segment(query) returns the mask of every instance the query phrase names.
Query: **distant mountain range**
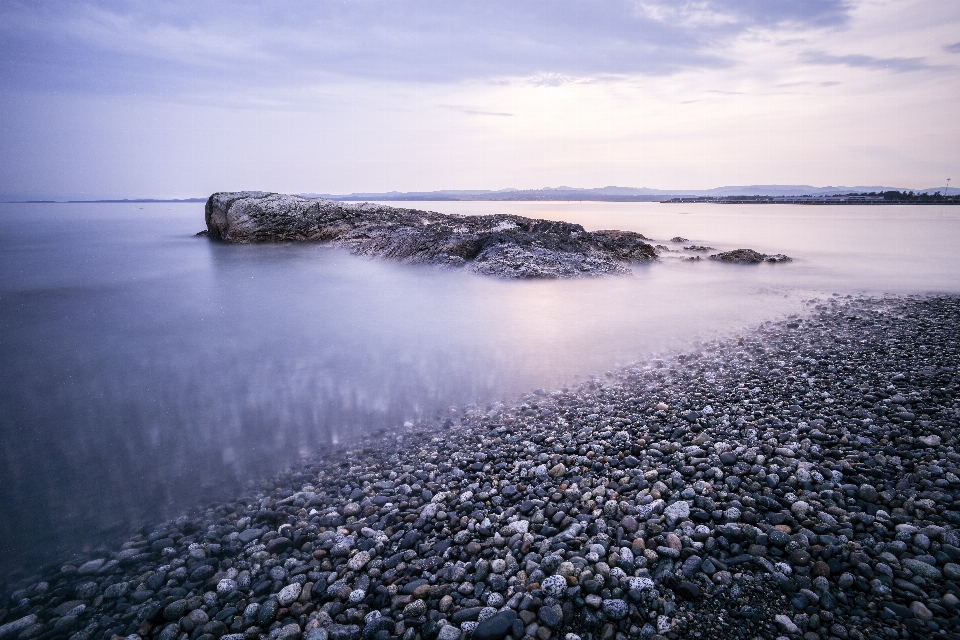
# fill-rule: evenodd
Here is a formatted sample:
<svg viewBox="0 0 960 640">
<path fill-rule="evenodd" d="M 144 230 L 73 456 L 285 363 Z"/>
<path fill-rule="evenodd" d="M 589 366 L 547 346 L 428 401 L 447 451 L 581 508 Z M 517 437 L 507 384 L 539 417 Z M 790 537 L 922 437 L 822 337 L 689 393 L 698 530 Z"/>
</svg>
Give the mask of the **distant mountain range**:
<svg viewBox="0 0 960 640">
<path fill-rule="evenodd" d="M 307 197 L 321 197 L 341 201 L 631 201 L 636 202 L 665 200 L 682 197 L 767 196 L 820 196 L 840 194 L 912 190 L 900 187 L 874 186 L 839 186 L 817 187 L 806 185 L 747 185 L 743 186 L 726 186 L 709 189 L 662 189 L 609 186 L 600 188 L 579 188 L 563 186 L 538 189 L 466 190 L 363 192 L 344 194 L 308 193 L 298 194 Z M 27 196 L 22 194 L 0 194 L 0 202 L 90 202 L 113 203 L 198 202 L 206 202 L 206 197 L 179 199 L 146 198 L 110 199 L 81 199 L 74 197 Z M 944 186 L 913 191 L 917 193 L 945 192 Z M 950 188 L 950 195 L 960 193 L 960 189 Z"/>
<path fill-rule="evenodd" d="M 658 201 L 679 197 L 768 196 L 812 196 L 889 191 L 909 191 L 909 189 L 881 186 L 842 186 L 816 187 L 808 185 L 751 185 L 747 186 L 727 186 L 701 190 L 673 190 L 609 186 L 601 188 L 576 188 L 564 186 L 530 190 L 511 189 L 495 190 L 446 190 L 415 192 L 366 192 L 342 194 L 303 193 L 309 197 L 321 197 L 342 201 Z M 925 193 L 944 192 L 943 187 L 914 191 Z"/>
</svg>

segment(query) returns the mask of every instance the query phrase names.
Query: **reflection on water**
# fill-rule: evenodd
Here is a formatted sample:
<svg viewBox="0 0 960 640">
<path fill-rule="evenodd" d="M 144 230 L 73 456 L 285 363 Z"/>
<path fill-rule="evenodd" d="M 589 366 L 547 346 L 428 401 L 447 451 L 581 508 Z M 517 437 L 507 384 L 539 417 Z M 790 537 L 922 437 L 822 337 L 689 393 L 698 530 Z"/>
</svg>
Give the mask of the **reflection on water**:
<svg viewBox="0 0 960 640">
<path fill-rule="evenodd" d="M 691 342 L 802 308 L 801 300 L 832 292 L 957 291 L 958 208 L 941 207 L 755 207 L 587 203 L 424 203 L 421 207 L 452 213 L 506 212 L 578 222 L 589 228 L 634 229 L 663 242 L 677 234 L 722 249 L 742 246 L 794 255 L 795 264 L 748 267 L 671 260 L 637 268 L 634 276 L 582 281 L 513 282 L 355 258 L 337 250 L 305 245 L 226 246 L 191 236 L 202 226 L 202 205 L 0 205 L 0 571 L 5 573 L 113 541 L 133 525 L 176 513 L 204 498 L 225 495 L 296 460 L 299 455 L 368 431 L 447 414 L 451 406 L 507 398 L 537 387 L 551 388 L 651 353 L 689 346 Z"/>
</svg>

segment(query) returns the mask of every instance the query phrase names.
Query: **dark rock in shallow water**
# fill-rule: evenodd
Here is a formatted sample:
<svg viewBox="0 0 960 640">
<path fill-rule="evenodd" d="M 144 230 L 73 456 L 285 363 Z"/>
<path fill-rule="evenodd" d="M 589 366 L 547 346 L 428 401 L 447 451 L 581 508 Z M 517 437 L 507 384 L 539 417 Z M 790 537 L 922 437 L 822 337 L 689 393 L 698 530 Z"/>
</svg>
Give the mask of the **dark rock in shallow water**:
<svg viewBox="0 0 960 640">
<path fill-rule="evenodd" d="M 760 253 L 754 250 L 748 249 L 738 249 L 711 255 L 710 259 L 726 262 L 740 264 L 754 264 L 763 262 L 776 263 L 789 262 L 793 260 L 789 257 L 782 254 L 769 255 Z"/>
<path fill-rule="evenodd" d="M 205 206 L 208 237 L 232 243 L 299 241 L 324 242 L 349 249 L 359 255 L 383 257 L 411 263 L 468 268 L 477 273 L 512 278 L 548 278 L 594 276 L 629 272 L 624 262 L 644 262 L 656 259 L 656 251 L 641 234 L 624 231 L 585 231 L 581 225 L 502 214 L 482 216 L 458 216 L 365 203 L 353 204 L 263 192 L 236 192 L 212 194 Z"/>
</svg>

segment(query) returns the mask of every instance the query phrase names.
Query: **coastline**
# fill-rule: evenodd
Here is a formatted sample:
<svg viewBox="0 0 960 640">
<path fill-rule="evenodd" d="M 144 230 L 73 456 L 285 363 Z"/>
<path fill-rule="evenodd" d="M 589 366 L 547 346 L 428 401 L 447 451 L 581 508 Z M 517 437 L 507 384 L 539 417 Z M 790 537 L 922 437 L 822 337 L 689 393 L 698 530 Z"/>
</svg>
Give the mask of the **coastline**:
<svg viewBox="0 0 960 640">
<path fill-rule="evenodd" d="M 373 436 L 277 479 L 272 488 L 145 531 L 115 556 L 69 565 L 0 602 L 0 640 L 88 640 L 136 635 L 164 640 L 260 639 L 441 638 L 563 637 L 570 632 L 585 638 L 718 636 L 881 637 L 885 629 L 919 637 L 959 628 L 960 564 L 960 457 L 954 449 L 958 425 L 957 324 L 960 302 L 955 296 L 839 301 L 821 305 L 805 318 L 763 325 L 742 337 L 703 345 L 699 352 L 638 364 L 571 390 L 532 393 L 517 405 L 468 410 L 455 422 Z"/>
</svg>

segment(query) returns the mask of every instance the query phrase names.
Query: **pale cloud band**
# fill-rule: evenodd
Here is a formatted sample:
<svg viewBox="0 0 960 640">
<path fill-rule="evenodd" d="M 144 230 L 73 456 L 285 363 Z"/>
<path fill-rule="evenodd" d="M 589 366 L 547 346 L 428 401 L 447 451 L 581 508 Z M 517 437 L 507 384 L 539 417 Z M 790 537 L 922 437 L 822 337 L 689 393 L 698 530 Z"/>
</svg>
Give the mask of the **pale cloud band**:
<svg viewBox="0 0 960 640">
<path fill-rule="evenodd" d="M 841 28 L 849 22 L 849 4 L 838 0 L 731 1 L 682 2 L 605 0 L 551 1 L 478 0 L 457 2 L 423 0 L 351 2 L 289 2 L 272 4 L 266 12 L 262 2 L 6 2 L 0 5 L 1 80 L 8 85 L 148 91 L 188 87 L 193 83 L 263 83 L 271 85 L 309 84 L 327 76 L 397 81 L 446 82 L 507 77 L 540 77 L 547 84 L 561 79 L 610 75 L 667 74 L 693 69 L 709 69 L 735 64 L 722 43 L 754 29 L 791 31 L 806 28 Z"/>
<path fill-rule="evenodd" d="M 534 188 L 552 185 L 707 188 L 730 184 L 893 184 L 926 188 L 960 171 L 960 126 L 957 122 L 960 4 L 930 0 L 462 0 L 390 0 L 258 2 L 45 2 L 9 0 L 0 4 L 0 144 L 8 152 L 0 162 L 0 195 L 195 196 L 222 189 L 262 189 L 297 192 Z"/>
</svg>

